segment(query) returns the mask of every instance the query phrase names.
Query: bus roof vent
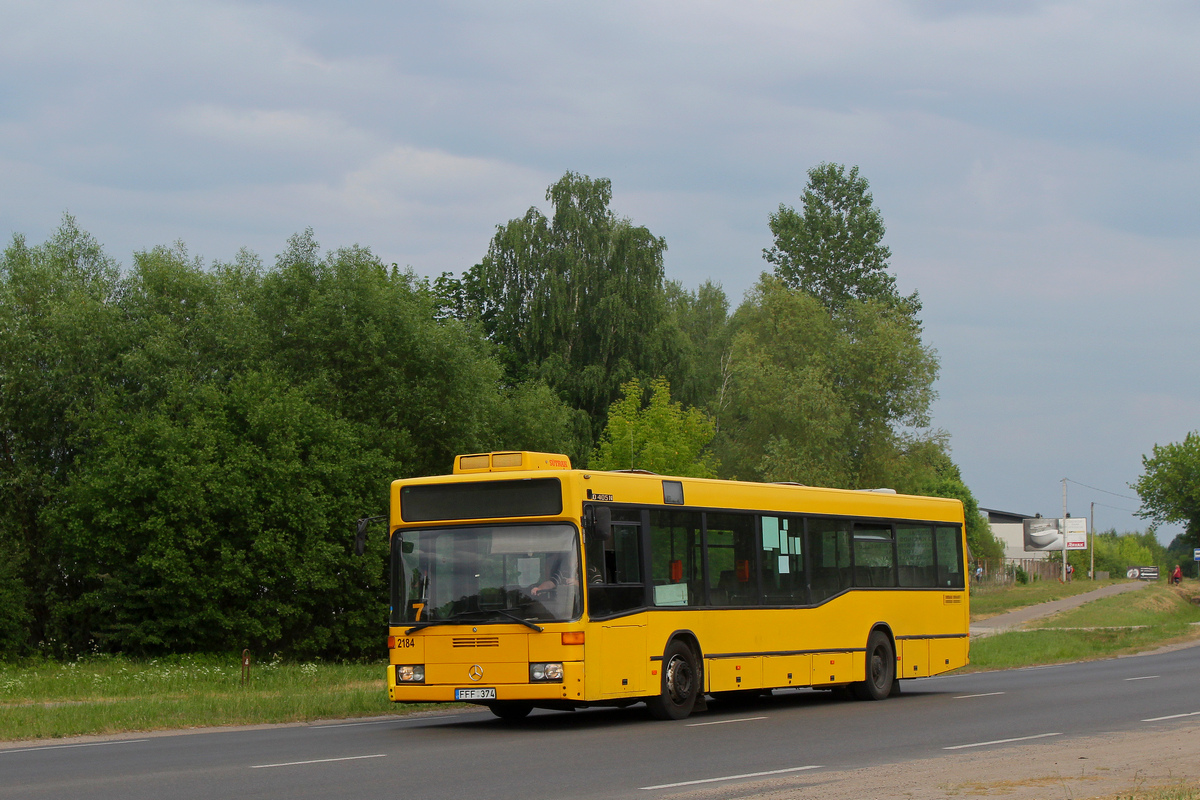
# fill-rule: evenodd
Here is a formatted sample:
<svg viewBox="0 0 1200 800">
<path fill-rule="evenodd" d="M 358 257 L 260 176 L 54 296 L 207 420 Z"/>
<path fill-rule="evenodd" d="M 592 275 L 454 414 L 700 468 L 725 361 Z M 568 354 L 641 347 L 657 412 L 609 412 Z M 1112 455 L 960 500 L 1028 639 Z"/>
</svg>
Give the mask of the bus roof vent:
<svg viewBox="0 0 1200 800">
<path fill-rule="evenodd" d="M 894 495 L 897 494 L 897 490 L 890 488 L 876 488 L 872 489 L 860 489 L 855 491 L 871 493 L 890 494 Z"/>
<path fill-rule="evenodd" d="M 568 455 L 527 451 L 502 451 L 489 453 L 460 455 L 455 458 L 453 474 L 529 470 L 570 470 L 571 466 Z"/>
</svg>

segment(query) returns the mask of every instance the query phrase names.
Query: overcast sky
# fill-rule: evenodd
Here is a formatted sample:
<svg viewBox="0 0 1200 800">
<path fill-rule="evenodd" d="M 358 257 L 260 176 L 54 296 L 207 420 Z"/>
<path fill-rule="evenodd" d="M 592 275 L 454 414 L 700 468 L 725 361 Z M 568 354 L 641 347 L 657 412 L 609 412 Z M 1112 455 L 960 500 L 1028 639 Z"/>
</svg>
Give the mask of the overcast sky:
<svg viewBox="0 0 1200 800">
<path fill-rule="evenodd" d="M 443 2 L 0 2 L 0 237 L 44 241 L 68 211 L 124 265 L 137 250 L 181 240 L 207 261 L 230 260 L 243 245 L 270 261 L 291 234 L 311 226 L 324 247 L 365 244 L 386 260 L 428 275 L 467 269 L 484 255 L 495 226 L 545 203 L 545 188 L 568 170 L 613 180 L 613 210 L 667 239 L 666 274 L 692 288 L 709 279 L 722 284 L 735 304 L 766 268 L 767 216 L 782 203 L 797 206 L 810 168 L 823 160 L 859 166 L 886 221 L 900 291 L 920 290 L 927 338 L 942 360 L 934 424 L 950 432 L 953 455 L 983 507 L 1060 517 L 1064 476 L 1072 515 L 1087 515 L 1094 500 L 1097 528 L 1144 529 L 1133 490 L 1143 455 L 1200 427 L 1198 228 L 1195 191 L 1200 175 L 1200 7 L 1193 3 L 976 2 Z"/>
</svg>

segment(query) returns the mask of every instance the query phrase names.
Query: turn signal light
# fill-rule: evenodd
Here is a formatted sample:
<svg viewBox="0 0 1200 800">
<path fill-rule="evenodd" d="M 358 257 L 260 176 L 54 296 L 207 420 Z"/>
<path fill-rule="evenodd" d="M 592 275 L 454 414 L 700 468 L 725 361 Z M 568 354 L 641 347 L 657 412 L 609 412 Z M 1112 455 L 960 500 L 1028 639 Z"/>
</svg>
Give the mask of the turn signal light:
<svg viewBox="0 0 1200 800">
<path fill-rule="evenodd" d="M 583 631 L 573 631 L 571 632 L 563 632 L 561 635 L 561 643 L 564 645 L 584 645 L 585 635 Z"/>
<path fill-rule="evenodd" d="M 387 646 L 389 650 L 395 649 L 396 645 L 396 638 L 398 637 L 392 636 L 388 636 L 387 641 Z"/>
</svg>

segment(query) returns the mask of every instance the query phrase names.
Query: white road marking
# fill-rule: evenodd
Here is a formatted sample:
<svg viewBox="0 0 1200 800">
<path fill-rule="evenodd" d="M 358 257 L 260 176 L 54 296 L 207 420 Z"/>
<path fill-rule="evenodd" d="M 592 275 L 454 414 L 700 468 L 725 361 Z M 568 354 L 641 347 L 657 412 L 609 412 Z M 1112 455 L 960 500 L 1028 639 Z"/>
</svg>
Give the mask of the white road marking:
<svg viewBox="0 0 1200 800">
<path fill-rule="evenodd" d="M 721 720 L 699 723 L 692 723 L 685 725 L 688 727 L 694 727 L 741 722 L 761 720 L 767 719 L 767 716 L 756 716 L 757 717 Z"/>
<path fill-rule="evenodd" d="M 281 767 L 312 764 L 345 761 L 384 757 L 387 754 L 374 754 L 372 755 L 366 755 L 336 758 L 319 759 L 313 760 L 281 763 L 260 765 L 254 765 L 250 767 L 251 769 Z"/>
<path fill-rule="evenodd" d="M 344 727 L 349 727 L 365 725 L 375 725 L 400 722 L 404 721 L 403 718 L 394 718 L 385 720 L 361 722 L 319 725 L 308 726 L 312 729 L 339 728 Z"/>
<path fill-rule="evenodd" d="M 966 699 L 1002 695 L 1006 693 L 1002 691 L 985 693 L 956 696 L 952 699 Z"/>
<path fill-rule="evenodd" d="M 1046 733 L 1021 737 L 1017 737 L 997 740 L 944 747 L 945 750 L 954 750 L 1001 744 L 1016 742 L 1063 735 L 1060 731 L 1055 733 Z"/>
<path fill-rule="evenodd" d="M 15 753 L 33 752 L 45 750 L 65 749 L 72 748 L 117 745 L 146 742 L 149 739 L 135 739 L 133 740 L 126 740 L 60 745 L 55 745 L 17 749 L 0 749 L 0 755 Z"/>
<path fill-rule="evenodd" d="M 816 769 L 820 768 L 819 764 L 806 766 L 760 772 L 688 781 L 644 787 L 638 787 L 642 790 L 652 790 L 672 788 L 717 782 L 767 776 Z"/>
<path fill-rule="evenodd" d="M 1153 722 L 1174 719 L 1200 715 L 1200 711 L 1196 712 L 1184 713 L 1140 720 L 1143 722 Z"/>
<path fill-rule="evenodd" d="M 1157 675 L 1151 675 L 1147 676 L 1134 677 L 1123 679 L 1126 681 L 1133 681 L 1151 679 L 1156 679 L 1161 677 Z"/>
</svg>

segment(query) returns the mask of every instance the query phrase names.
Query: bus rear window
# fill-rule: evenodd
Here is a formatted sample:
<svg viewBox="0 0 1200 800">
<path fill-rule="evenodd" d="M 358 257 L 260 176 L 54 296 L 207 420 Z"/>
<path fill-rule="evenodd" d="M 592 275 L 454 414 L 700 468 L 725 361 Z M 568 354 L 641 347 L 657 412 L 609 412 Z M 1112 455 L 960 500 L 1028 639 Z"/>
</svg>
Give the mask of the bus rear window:
<svg viewBox="0 0 1200 800">
<path fill-rule="evenodd" d="M 546 516 L 559 515 L 562 511 L 562 492 L 560 482 L 557 478 L 534 479 L 405 486 L 401 488 L 400 499 L 401 518 L 406 522 Z"/>
</svg>

